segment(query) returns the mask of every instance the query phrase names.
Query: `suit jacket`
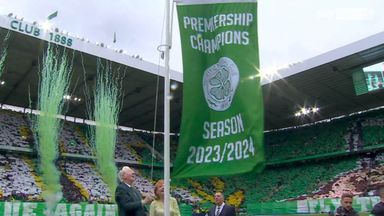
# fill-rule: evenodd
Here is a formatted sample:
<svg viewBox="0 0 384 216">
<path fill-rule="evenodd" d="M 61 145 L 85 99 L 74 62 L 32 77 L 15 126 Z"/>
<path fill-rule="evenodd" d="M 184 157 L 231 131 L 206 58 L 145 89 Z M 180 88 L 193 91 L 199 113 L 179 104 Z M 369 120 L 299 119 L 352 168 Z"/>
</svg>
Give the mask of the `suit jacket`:
<svg viewBox="0 0 384 216">
<path fill-rule="evenodd" d="M 129 187 L 128 185 L 124 183 L 120 183 L 117 187 L 115 193 L 115 198 L 118 208 L 119 216 L 143 216 L 147 215 L 147 214 L 144 207 L 141 202 L 142 198 L 140 193 L 137 189 L 133 187 Z"/>
<path fill-rule="evenodd" d="M 235 210 L 235 208 L 229 205 L 225 204 L 222 209 L 219 215 L 220 216 L 234 216 L 236 215 Z M 213 206 L 209 211 L 208 216 L 216 216 L 215 214 L 216 210 L 216 206 Z"/>
<path fill-rule="evenodd" d="M 341 206 L 339 206 L 336 210 L 335 214 L 333 215 L 340 216 L 358 216 L 358 214 L 353 208 L 349 211 L 348 211 Z"/>
</svg>

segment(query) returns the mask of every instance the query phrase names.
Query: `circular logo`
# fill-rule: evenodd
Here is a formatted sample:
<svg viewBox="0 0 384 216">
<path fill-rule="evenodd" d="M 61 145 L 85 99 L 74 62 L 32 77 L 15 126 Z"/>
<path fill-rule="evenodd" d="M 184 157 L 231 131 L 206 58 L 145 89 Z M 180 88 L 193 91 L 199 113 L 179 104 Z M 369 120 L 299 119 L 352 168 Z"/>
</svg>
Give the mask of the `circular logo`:
<svg viewBox="0 0 384 216">
<path fill-rule="evenodd" d="M 239 71 L 237 66 L 230 58 L 226 57 L 219 58 L 219 62 L 211 66 L 204 71 L 203 82 L 203 87 L 205 99 L 207 103 L 210 108 L 216 111 L 224 111 L 228 109 L 231 105 L 239 80 Z"/>
</svg>

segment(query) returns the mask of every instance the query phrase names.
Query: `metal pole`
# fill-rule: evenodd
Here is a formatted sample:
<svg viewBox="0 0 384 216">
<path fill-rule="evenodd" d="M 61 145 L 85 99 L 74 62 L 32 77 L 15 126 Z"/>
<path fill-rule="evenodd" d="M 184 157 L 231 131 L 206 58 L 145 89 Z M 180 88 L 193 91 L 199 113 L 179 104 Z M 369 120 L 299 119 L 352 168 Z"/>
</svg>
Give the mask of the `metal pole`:
<svg viewBox="0 0 384 216">
<path fill-rule="evenodd" d="M 165 63 L 164 86 L 164 216 L 170 216 L 170 139 L 169 135 L 170 131 L 170 108 L 169 87 L 170 83 L 169 72 L 169 60 L 170 54 L 169 56 L 171 40 L 170 13 L 170 0 L 166 0 L 166 7 L 165 14 L 166 12 L 165 29 L 166 36 L 165 57 Z"/>
</svg>

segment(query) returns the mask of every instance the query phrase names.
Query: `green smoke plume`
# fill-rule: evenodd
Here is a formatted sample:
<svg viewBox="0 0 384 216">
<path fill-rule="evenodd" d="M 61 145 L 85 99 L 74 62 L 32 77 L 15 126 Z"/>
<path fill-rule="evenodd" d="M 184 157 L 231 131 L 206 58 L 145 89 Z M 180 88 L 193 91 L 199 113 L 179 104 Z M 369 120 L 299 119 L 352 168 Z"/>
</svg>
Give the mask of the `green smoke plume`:
<svg viewBox="0 0 384 216">
<path fill-rule="evenodd" d="M 58 134 L 61 127 L 60 121 L 57 117 L 57 115 L 62 114 L 64 103 L 63 96 L 68 93 L 68 89 L 72 67 L 68 62 L 66 52 L 60 53 L 58 49 L 54 48 L 49 45 L 45 54 L 42 64 L 39 87 L 38 108 L 41 113 L 37 116 L 34 127 L 37 134 L 38 142 L 38 150 L 40 162 L 39 166 L 45 187 L 43 190 L 43 197 L 47 203 L 48 215 L 51 215 L 58 201 L 62 199 L 62 194 L 60 180 L 60 173 L 55 164 L 58 157 Z"/>
<path fill-rule="evenodd" d="M 1 51 L 0 62 L 0 78 L 2 74 L 4 69 L 5 63 L 6 58 L 8 49 L 8 43 L 10 36 L 10 31 L 8 31 L 5 37 L 4 37 Z"/>
<path fill-rule="evenodd" d="M 101 174 L 104 181 L 108 186 L 109 191 L 111 195 L 111 199 L 114 200 L 114 193 L 117 182 L 117 169 L 115 163 L 115 148 L 117 132 L 117 126 L 118 116 L 120 109 L 118 81 L 119 79 L 117 73 L 113 75 L 112 64 L 107 62 L 104 66 L 98 58 L 97 67 L 97 73 L 96 86 L 94 94 L 94 107 L 93 112 L 88 109 L 90 116 L 96 123 L 96 127 L 91 127 L 91 143 L 92 143 L 96 153 L 96 162 L 98 169 Z"/>
</svg>

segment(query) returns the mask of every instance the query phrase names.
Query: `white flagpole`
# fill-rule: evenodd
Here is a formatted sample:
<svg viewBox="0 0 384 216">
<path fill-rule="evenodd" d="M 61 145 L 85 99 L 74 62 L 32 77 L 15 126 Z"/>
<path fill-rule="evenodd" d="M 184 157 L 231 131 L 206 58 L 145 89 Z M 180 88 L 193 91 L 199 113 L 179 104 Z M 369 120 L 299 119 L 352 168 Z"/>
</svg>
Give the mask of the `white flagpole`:
<svg viewBox="0 0 384 216">
<path fill-rule="evenodd" d="M 170 139 L 169 135 L 170 131 L 170 108 L 169 87 L 170 83 L 169 72 L 169 56 L 171 40 L 171 31 L 170 18 L 171 20 L 170 13 L 170 0 L 166 0 L 166 7 L 165 14 L 166 12 L 165 29 L 166 44 L 165 47 L 165 63 L 164 86 L 164 216 L 170 216 Z"/>
</svg>

